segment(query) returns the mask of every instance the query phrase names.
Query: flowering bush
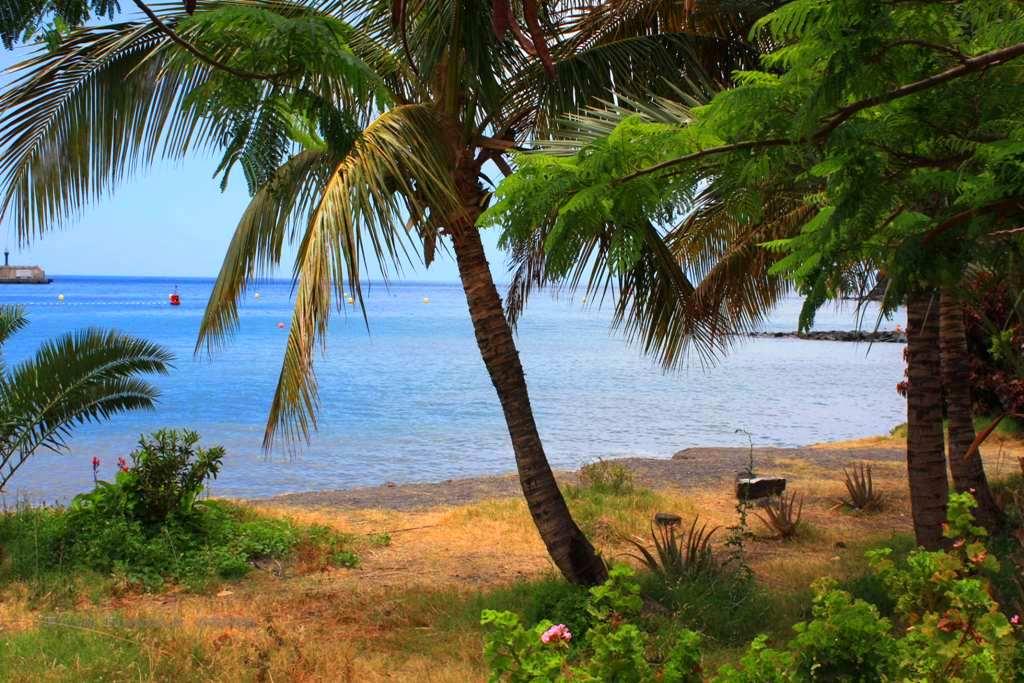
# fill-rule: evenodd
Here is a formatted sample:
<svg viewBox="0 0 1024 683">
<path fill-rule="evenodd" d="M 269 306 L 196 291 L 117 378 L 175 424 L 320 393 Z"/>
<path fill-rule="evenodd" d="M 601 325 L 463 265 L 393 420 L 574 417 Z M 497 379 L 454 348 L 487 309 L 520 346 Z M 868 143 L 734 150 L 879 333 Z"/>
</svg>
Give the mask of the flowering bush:
<svg viewBox="0 0 1024 683">
<path fill-rule="evenodd" d="M 484 650 L 485 658 L 492 672 L 489 680 L 516 683 L 566 680 L 591 682 L 608 681 L 639 683 L 655 680 L 655 672 L 665 683 L 680 683 L 700 680 L 699 635 L 691 631 L 681 632 L 666 661 L 659 667 L 653 667 L 646 658 L 648 636 L 638 626 L 628 621 L 638 617 L 643 603 L 633 570 L 626 566 L 616 566 L 610 571 L 607 583 L 591 588 L 587 608 L 594 621 L 582 642 L 578 643 L 565 625 L 542 621 L 532 628 L 524 627 L 516 613 L 485 610 L 480 621 L 489 631 Z"/>
<path fill-rule="evenodd" d="M 124 457 L 118 457 L 118 470 L 113 483 L 97 479 L 100 459 L 93 456 L 92 463 L 95 486 L 94 491 L 77 496 L 71 503 L 72 516 L 97 514 L 122 516 L 150 527 L 160 527 L 173 516 L 184 518 L 192 514 L 196 501 L 203 491 L 205 482 L 218 474 L 224 454 L 223 447 L 197 448 L 199 435 L 192 431 L 159 430 L 149 437 L 141 436 L 138 448 L 130 454 L 131 465 Z"/>
<path fill-rule="evenodd" d="M 0 561 L 8 555 L 15 560 L 0 564 L 0 578 L 39 579 L 40 567 L 85 569 L 114 577 L 119 584 L 157 590 L 170 581 L 198 591 L 218 579 L 234 579 L 245 575 L 258 560 L 292 558 L 306 568 L 354 567 L 359 559 L 350 549 L 350 538 L 324 526 L 299 527 L 285 520 L 262 518 L 239 507 L 214 500 L 196 504 L 206 479 L 216 475 L 224 450 L 218 447 L 207 449 L 195 448 L 199 436 L 192 432 L 159 431 L 150 438 L 141 438 L 139 448 L 128 459 L 120 458 L 113 483 L 97 479 L 94 490 L 75 497 L 68 509 L 20 510 L 10 515 L 0 515 L 0 552 Z M 101 464 L 96 456 L 91 460 L 94 474 Z M 33 523 L 32 537 L 26 538 L 28 520 Z M 35 529 L 41 526 L 48 531 L 41 539 Z"/>
<path fill-rule="evenodd" d="M 736 665 L 724 665 L 710 680 L 725 683 L 912 680 L 917 681 L 1016 681 L 1024 666 L 1024 653 L 1019 614 L 1005 615 L 994 598 L 990 579 L 1000 566 L 985 542 L 986 531 L 975 524 L 970 512 L 976 503 L 969 493 L 950 495 L 946 533 L 952 547 L 946 552 L 913 551 L 904 563 L 895 563 L 888 549 L 868 553 L 871 564 L 895 601 L 895 622 L 882 616 L 874 605 L 853 597 L 827 578 L 815 582 L 811 619 L 794 627 L 795 636 L 780 650 L 769 647 L 766 636 L 757 637 Z M 625 683 L 686 682 L 702 680 L 700 634 L 681 629 L 670 652 L 658 662 L 649 656 L 651 636 L 637 625 L 643 603 L 632 570 L 618 566 L 611 571 L 608 582 L 592 589 L 588 608 L 597 620 L 581 644 L 566 636 L 565 626 L 544 622 L 526 630 L 511 612 L 484 612 L 482 623 L 490 629 L 484 649 L 493 681 L 620 681 Z"/>
</svg>

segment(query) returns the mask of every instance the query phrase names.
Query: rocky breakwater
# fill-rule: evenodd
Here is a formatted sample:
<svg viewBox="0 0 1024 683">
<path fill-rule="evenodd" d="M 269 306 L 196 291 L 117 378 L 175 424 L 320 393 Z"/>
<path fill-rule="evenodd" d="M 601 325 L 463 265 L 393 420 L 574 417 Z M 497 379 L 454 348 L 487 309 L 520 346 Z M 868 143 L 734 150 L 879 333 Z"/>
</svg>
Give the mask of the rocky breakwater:
<svg viewBox="0 0 1024 683">
<path fill-rule="evenodd" d="M 837 330 L 829 331 L 813 331 L 804 333 L 792 332 L 755 332 L 750 334 L 751 337 L 772 338 L 792 338 L 805 340 L 854 342 L 906 343 L 906 333 L 902 330 L 890 330 L 870 332 L 855 330 L 851 331 Z"/>
</svg>

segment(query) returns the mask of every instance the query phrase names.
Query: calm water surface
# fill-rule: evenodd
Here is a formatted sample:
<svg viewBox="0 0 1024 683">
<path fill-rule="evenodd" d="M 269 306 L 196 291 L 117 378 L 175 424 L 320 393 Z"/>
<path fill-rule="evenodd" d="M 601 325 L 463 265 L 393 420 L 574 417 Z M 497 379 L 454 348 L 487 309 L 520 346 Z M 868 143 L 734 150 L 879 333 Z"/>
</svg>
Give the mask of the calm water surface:
<svg viewBox="0 0 1024 683">
<path fill-rule="evenodd" d="M 163 393 L 156 411 L 123 415 L 106 424 L 78 429 L 68 454 L 39 453 L 11 480 L 10 492 L 36 499 L 59 500 L 91 487 L 91 456 L 102 458 L 101 476 L 112 476 L 117 456 L 129 453 L 141 433 L 166 426 L 199 430 L 206 444 L 222 443 L 229 451 L 214 493 L 248 497 L 381 483 L 432 480 L 510 471 L 515 465 L 497 400 L 476 348 L 460 286 L 405 283 L 368 289 L 369 333 L 360 314 L 337 315 L 331 325 L 327 351 L 317 366 L 322 405 L 319 433 L 296 455 L 261 452 L 260 443 L 287 333 L 276 325 L 290 319 L 290 284 L 275 282 L 251 289 L 241 310 L 241 327 L 232 341 L 212 356 L 192 354 L 198 326 L 213 281 L 205 280 L 59 277 L 49 286 L 0 286 L 0 303 L 24 303 L 31 321 L 4 349 L 9 362 L 26 357 L 47 337 L 88 326 L 110 327 L 157 341 L 177 354 L 173 373 L 156 381 Z M 745 445 L 737 429 L 749 430 L 758 445 L 790 446 L 882 433 L 904 419 L 905 404 L 893 388 L 903 375 L 902 344 L 873 345 L 779 339 L 748 339 L 714 368 L 693 367 L 667 375 L 608 328 L 609 313 L 537 294 L 520 325 L 519 344 L 542 437 L 554 467 L 575 467 L 594 458 L 633 455 L 665 457 L 689 445 Z M 817 329 L 852 329 L 858 325 L 852 307 L 822 311 Z M 800 301 L 793 299 L 780 308 L 766 329 L 794 330 Z M 177 284 L 184 304 L 170 308 L 166 297 Z M 883 323 L 883 329 L 906 322 L 899 318 Z M 874 326 L 873 312 L 863 325 Z"/>
</svg>

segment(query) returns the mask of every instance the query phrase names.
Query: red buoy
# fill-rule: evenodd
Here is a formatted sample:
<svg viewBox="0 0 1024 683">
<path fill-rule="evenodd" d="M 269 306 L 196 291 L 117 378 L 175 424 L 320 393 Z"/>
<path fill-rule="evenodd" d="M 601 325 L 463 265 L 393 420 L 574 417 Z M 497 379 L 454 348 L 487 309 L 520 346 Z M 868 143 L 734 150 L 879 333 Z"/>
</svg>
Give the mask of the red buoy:
<svg viewBox="0 0 1024 683">
<path fill-rule="evenodd" d="M 180 297 L 177 290 L 176 286 L 175 289 L 169 296 L 169 301 L 170 305 L 175 306 L 180 305 L 181 301 Z"/>
</svg>

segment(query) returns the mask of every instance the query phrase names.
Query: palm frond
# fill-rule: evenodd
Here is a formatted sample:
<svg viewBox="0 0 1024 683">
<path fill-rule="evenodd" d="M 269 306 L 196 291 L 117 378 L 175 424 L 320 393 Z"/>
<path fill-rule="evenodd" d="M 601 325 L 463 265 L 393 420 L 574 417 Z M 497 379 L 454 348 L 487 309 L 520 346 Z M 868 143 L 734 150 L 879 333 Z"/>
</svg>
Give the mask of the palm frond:
<svg viewBox="0 0 1024 683">
<path fill-rule="evenodd" d="M 242 216 L 229 245 L 202 319 L 196 345 L 197 353 L 204 343 L 209 347 L 227 338 L 238 328 L 238 304 L 250 282 L 268 276 L 279 265 L 284 244 L 295 239 L 296 231 L 304 227 L 317 196 L 334 167 L 331 154 L 324 150 L 303 150 L 285 162 L 270 179 L 257 190 Z"/>
<path fill-rule="evenodd" d="M 20 305 L 0 305 L 0 346 L 2 346 L 8 339 L 26 326 L 28 322 L 24 306 Z"/>
<path fill-rule="evenodd" d="M 180 113 L 180 95 L 200 80 L 202 71 L 166 73 L 158 52 L 165 39 L 150 25 L 119 24 L 74 32 L 56 51 L 41 54 L 13 67 L 14 74 L 21 74 L 0 99 L 0 137 L 6 141 L 0 161 L 0 182 L 4 191 L 0 201 L 0 215 L 10 215 L 22 240 L 29 240 L 76 217 L 87 202 L 109 191 L 117 183 L 156 159 L 165 127 L 175 111 L 178 130 L 204 129 L 194 117 Z"/>
<path fill-rule="evenodd" d="M 386 86 L 342 41 L 358 32 L 327 16 L 313 16 L 308 8 L 278 0 L 232 0 L 208 4 L 190 18 L 176 4 L 163 6 L 159 13 L 168 26 L 180 27 L 181 35 L 225 62 L 258 69 L 278 58 L 285 62 L 281 78 L 272 83 L 241 82 L 199 61 L 172 43 L 154 24 L 130 22 L 76 30 L 54 51 L 44 51 L 12 68 L 16 78 L 0 99 L 0 139 L 5 141 L 0 158 L 0 216 L 11 216 L 21 241 L 30 240 L 77 217 L 86 206 L 159 158 L 178 159 L 192 152 L 228 147 L 227 164 L 259 158 L 250 152 L 252 142 L 276 144 L 283 155 L 284 141 L 267 139 L 266 116 L 279 111 L 268 106 L 285 88 L 307 99 L 328 100 L 351 109 L 353 115 L 368 115 L 377 101 L 390 95 Z M 302 42 L 312 35 L 327 39 L 321 55 Z M 244 102 L 239 111 L 225 112 L 223 101 Z M 254 186 L 266 178 L 250 172 Z M 245 30 L 253 32 L 247 44 L 241 41 Z"/>
<path fill-rule="evenodd" d="M 139 378 L 142 374 L 166 374 L 173 357 L 169 352 L 150 342 L 111 331 L 89 329 L 65 335 L 42 345 L 33 358 L 17 365 L 10 374 L 0 378 L 0 490 L 20 466 L 39 448 L 61 450 L 75 425 L 105 419 L 125 411 L 152 408 L 158 394 L 156 388 Z"/>
<path fill-rule="evenodd" d="M 268 420 L 264 444 L 269 449 L 279 427 L 284 427 L 289 438 L 308 438 L 318 405 L 312 355 L 319 341 L 322 345 L 334 300 L 340 308 L 346 290 L 363 306 L 360 276 L 364 260 L 372 255 L 383 277 L 400 270 L 411 257 L 409 247 L 419 225 L 406 223 L 409 216 L 426 216 L 427 209 L 447 216 L 459 206 L 455 189 L 451 184 L 452 159 L 442 141 L 444 132 L 432 107 L 408 104 L 385 112 L 366 129 L 348 154 L 331 170 L 308 217 L 294 269 L 298 290 L 283 364 Z M 245 278 L 256 264 L 272 262 L 278 257 L 284 208 L 291 210 L 306 203 L 276 204 L 271 200 L 243 220 L 210 300 L 199 343 L 223 334 L 237 318 L 234 308 Z"/>
</svg>

